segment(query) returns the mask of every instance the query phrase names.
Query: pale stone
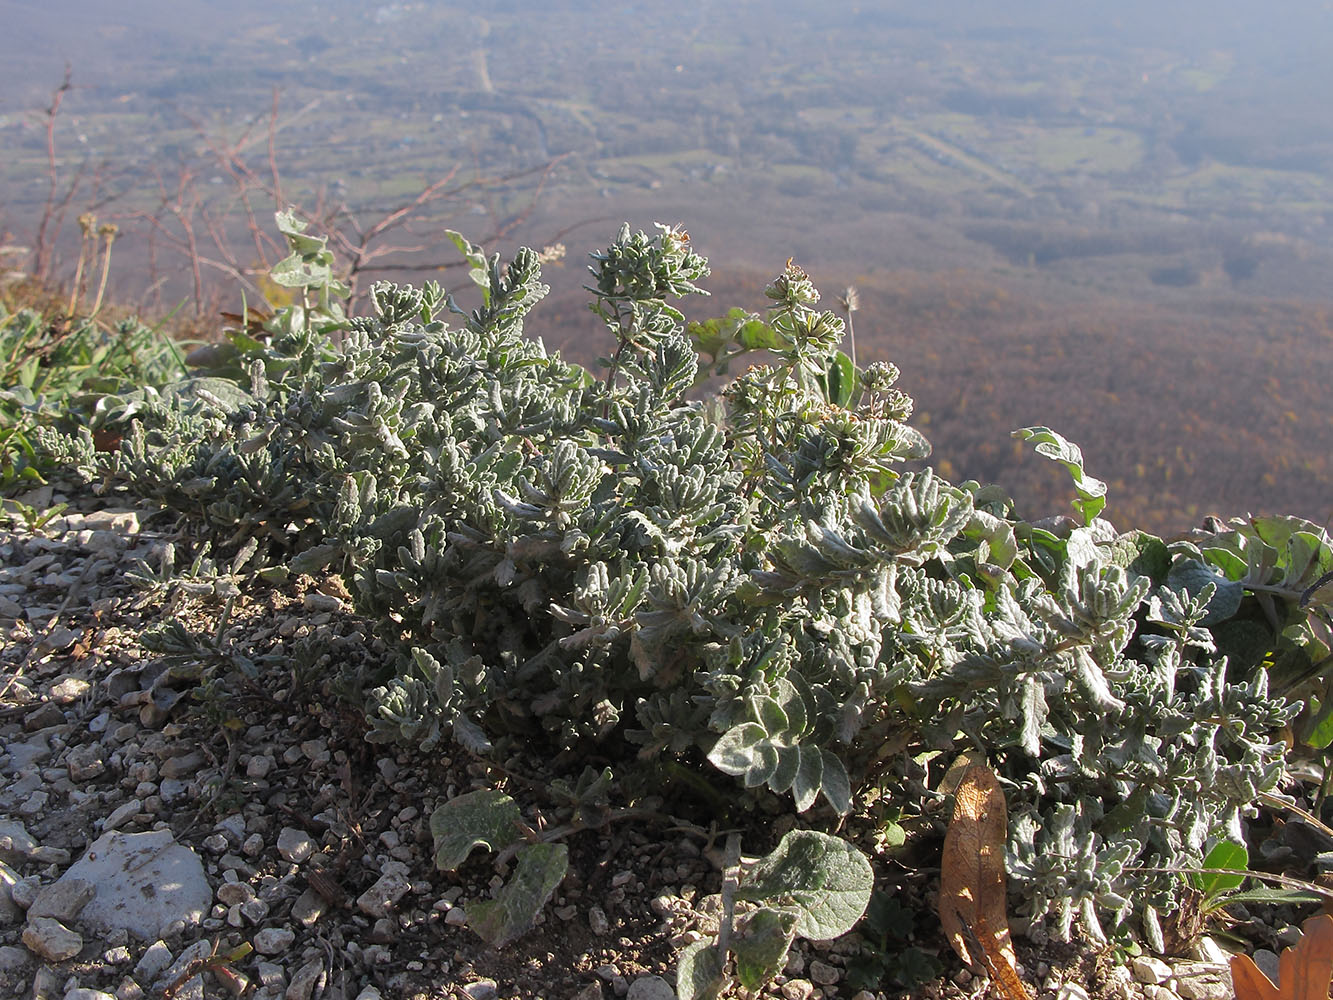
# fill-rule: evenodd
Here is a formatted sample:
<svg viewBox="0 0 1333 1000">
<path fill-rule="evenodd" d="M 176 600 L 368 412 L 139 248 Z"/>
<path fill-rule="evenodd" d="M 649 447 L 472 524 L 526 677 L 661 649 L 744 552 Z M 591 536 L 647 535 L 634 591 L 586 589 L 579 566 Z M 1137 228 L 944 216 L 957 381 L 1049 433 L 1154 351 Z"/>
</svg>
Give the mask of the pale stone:
<svg viewBox="0 0 1333 1000">
<path fill-rule="evenodd" d="M 255 894 L 254 890 L 248 883 L 238 882 L 226 882 L 219 886 L 216 895 L 219 902 L 229 906 L 242 904 L 254 898 Z"/>
<path fill-rule="evenodd" d="M 817 960 L 810 961 L 808 972 L 809 978 L 815 983 L 821 985 L 834 985 L 840 980 L 840 973 L 838 969 L 824 962 Z"/>
<path fill-rule="evenodd" d="M 284 827 L 278 835 L 277 846 L 280 855 L 287 861 L 294 864 L 300 864 L 309 858 L 314 851 L 315 845 L 312 839 L 305 831 L 292 827 Z"/>
<path fill-rule="evenodd" d="M 265 928 L 254 934 L 253 943 L 255 950 L 261 954 L 270 955 L 280 954 L 288 950 L 295 941 L 295 933 L 287 928 Z"/>
<path fill-rule="evenodd" d="M 106 769 L 102 747 L 97 743 L 74 748 L 66 755 L 65 762 L 70 779 L 75 782 L 87 782 L 101 775 Z"/>
<path fill-rule="evenodd" d="M 106 819 L 103 825 L 104 832 L 114 831 L 119 829 L 143 811 L 143 804 L 137 799 L 131 799 L 117 807 Z"/>
<path fill-rule="evenodd" d="M 49 692 L 49 698 L 58 704 L 70 704 L 82 697 L 91 689 L 91 685 L 87 680 L 77 677 L 67 676 L 52 686 Z"/>
<path fill-rule="evenodd" d="M 1141 984 L 1154 985 L 1165 983 L 1171 976 L 1171 967 L 1161 960 L 1152 956 L 1140 955 L 1133 959 L 1131 968 L 1135 980 Z"/>
<path fill-rule="evenodd" d="M 471 1000 L 494 1000 L 498 995 L 498 987 L 496 981 L 489 979 L 480 979 L 462 987 L 462 992 Z"/>
<path fill-rule="evenodd" d="M 327 901 L 312 889 L 307 888 L 293 903 L 290 913 L 291 919 L 303 927 L 311 927 L 323 916 L 327 909 Z"/>
<path fill-rule="evenodd" d="M 43 887 L 37 894 L 28 910 L 28 918 L 43 917 L 52 917 L 64 923 L 69 923 L 77 919 L 80 913 L 95 895 L 96 889 L 91 883 L 77 879 L 63 879 Z"/>
<path fill-rule="evenodd" d="M 1229 974 L 1216 974 L 1214 975 L 1203 975 L 1181 976 L 1176 983 L 1176 994 L 1183 1000 L 1232 1000 L 1233 993 Z"/>
<path fill-rule="evenodd" d="M 410 882 L 405 876 L 395 873 L 385 873 L 356 900 L 357 906 L 364 914 L 374 917 L 383 917 L 391 915 L 394 905 L 410 890 Z"/>
<path fill-rule="evenodd" d="M 198 751 L 193 751 L 184 755 L 172 757 L 163 762 L 159 768 L 159 773 L 162 778 L 173 779 L 179 779 L 196 772 L 205 764 L 207 759 L 203 753 Z"/>
<path fill-rule="evenodd" d="M 285 993 L 285 1000 L 310 1000 L 315 989 L 325 975 L 324 961 L 322 956 L 316 956 L 301 966 L 293 975 Z"/>
<path fill-rule="evenodd" d="M 212 903 L 213 894 L 198 857 L 189 849 L 176 843 L 168 829 L 128 834 L 114 831 L 101 836 L 59 880 L 81 880 L 96 887 L 96 894 L 81 913 L 81 922 L 87 930 L 103 936 L 115 928 L 123 928 L 143 940 L 155 940 L 163 927 L 178 920 L 186 924 L 197 924 Z"/>
<path fill-rule="evenodd" d="M 146 983 L 153 983 L 173 962 L 173 954 L 163 940 L 157 940 L 147 948 L 134 969 L 134 976 Z"/>
<path fill-rule="evenodd" d="M 676 1000 L 676 992 L 666 980 L 658 976 L 641 976 L 630 984 L 627 995 L 625 1000 Z"/>
<path fill-rule="evenodd" d="M 55 962 L 65 961 L 77 955 L 83 947 L 83 938 L 76 932 L 71 930 L 54 918 L 46 917 L 37 917 L 29 920 L 22 936 L 23 944 L 32 952 L 42 958 Z"/>
</svg>

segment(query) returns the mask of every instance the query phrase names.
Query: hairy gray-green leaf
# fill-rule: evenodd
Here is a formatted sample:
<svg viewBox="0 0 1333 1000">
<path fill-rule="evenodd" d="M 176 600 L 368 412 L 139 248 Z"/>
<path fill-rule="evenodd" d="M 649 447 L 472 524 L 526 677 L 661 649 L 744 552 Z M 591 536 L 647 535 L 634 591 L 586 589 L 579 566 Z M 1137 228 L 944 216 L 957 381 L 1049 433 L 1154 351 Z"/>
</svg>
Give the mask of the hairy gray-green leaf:
<svg viewBox="0 0 1333 1000">
<path fill-rule="evenodd" d="M 787 909 L 762 907 L 745 915 L 730 939 L 729 948 L 734 957 L 736 978 L 746 990 L 758 991 L 783 969 L 788 959 L 788 953 L 795 934 L 798 918 L 797 912 Z"/>
<path fill-rule="evenodd" d="M 472 904 L 468 908 L 468 926 L 494 948 L 501 948 L 528 930 L 545 904 L 552 896 L 568 871 L 568 847 L 562 844 L 538 843 L 526 845 L 516 855 L 516 868 L 510 880 L 499 891 L 494 899 Z"/>
<path fill-rule="evenodd" d="M 744 872 L 736 897 L 794 910 L 797 915 L 794 932 L 811 940 L 829 940 L 848 932 L 865 912 L 873 886 L 873 872 L 866 856 L 847 841 L 815 831 L 800 830 L 787 833 L 776 849 Z"/>
<path fill-rule="evenodd" d="M 677 980 L 676 991 L 678 1000 L 715 1000 L 726 983 L 724 972 L 724 956 L 719 953 L 716 940 L 709 938 L 688 944 L 677 957 Z"/>
<path fill-rule="evenodd" d="M 430 825 L 435 847 L 435 864 L 440 870 L 451 871 L 460 867 L 475 847 L 484 846 L 493 851 L 498 851 L 519 839 L 520 811 L 512 797 L 493 789 L 480 789 L 448 800 L 436 808 L 431 816 Z"/>
</svg>

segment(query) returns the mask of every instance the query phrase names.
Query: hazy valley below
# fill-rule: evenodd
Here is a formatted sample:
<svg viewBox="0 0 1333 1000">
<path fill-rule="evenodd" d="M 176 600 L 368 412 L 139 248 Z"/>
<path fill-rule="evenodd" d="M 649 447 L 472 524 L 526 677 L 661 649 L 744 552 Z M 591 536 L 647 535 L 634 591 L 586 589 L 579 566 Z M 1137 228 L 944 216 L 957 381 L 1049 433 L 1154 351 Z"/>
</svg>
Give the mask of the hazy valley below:
<svg viewBox="0 0 1333 1000">
<path fill-rule="evenodd" d="M 74 215 L 89 209 L 123 229 L 112 270 L 117 294 L 153 312 L 238 310 L 243 287 L 253 305 L 263 267 L 278 257 L 270 216 L 277 199 L 335 224 L 375 255 L 358 278 L 466 283 L 443 229 L 457 229 L 494 251 L 564 242 L 569 256 L 546 269 L 553 292 L 528 332 L 588 364 L 606 347 L 583 301 L 584 254 L 608 242 L 620 222 L 682 224 L 713 263 L 712 298 L 687 304 L 696 319 L 739 305 L 762 312 L 764 284 L 794 256 L 832 301 L 850 284 L 861 294 L 855 320 L 857 361 L 894 360 L 947 476 L 1002 483 L 1035 515 L 1064 510 L 1068 477 L 1017 447 L 1010 430 L 1045 423 L 1080 444 L 1090 472 L 1112 484 L 1107 514 L 1117 525 L 1180 531 L 1209 514 L 1285 511 L 1323 523 L 1333 514 L 1333 423 L 1323 402 L 1333 370 L 1333 116 L 1324 100 L 1333 72 L 1324 56 L 1333 14 L 1293 7 L 1280 16 L 1248 4 L 1118 4 L 1114 14 L 1045 1 L 1002 12 L 974 2 L 830 6 L 758 2 L 610 5 L 493 3 L 481 14 L 456 3 L 133 3 L 2 1 L 6 74 L 0 85 L 0 229 L 11 243 L 33 247 L 49 204 L 63 213 L 62 239 L 47 231 L 51 275 L 68 279 L 78 247 Z M 366 240 L 378 220 L 404 206 L 403 225 Z M 71 85 L 54 116 L 46 114 L 68 62 Z"/>
</svg>

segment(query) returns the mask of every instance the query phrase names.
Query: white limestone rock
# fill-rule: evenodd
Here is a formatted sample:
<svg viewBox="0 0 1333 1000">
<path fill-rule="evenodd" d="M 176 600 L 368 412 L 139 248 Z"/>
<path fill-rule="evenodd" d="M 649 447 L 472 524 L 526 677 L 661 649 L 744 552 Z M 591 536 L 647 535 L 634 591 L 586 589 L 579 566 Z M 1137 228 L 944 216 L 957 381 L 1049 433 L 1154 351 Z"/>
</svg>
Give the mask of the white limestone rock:
<svg viewBox="0 0 1333 1000">
<path fill-rule="evenodd" d="M 213 895 L 200 860 L 192 850 L 176 843 L 168 829 L 139 833 L 109 832 L 100 837 L 58 881 L 81 880 L 96 887 L 96 893 L 80 914 L 80 921 L 86 930 L 101 935 L 121 927 L 142 940 L 154 941 L 162 928 L 179 920 L 188 925 L 197 924 L 210 907 Z"/>
</svg>

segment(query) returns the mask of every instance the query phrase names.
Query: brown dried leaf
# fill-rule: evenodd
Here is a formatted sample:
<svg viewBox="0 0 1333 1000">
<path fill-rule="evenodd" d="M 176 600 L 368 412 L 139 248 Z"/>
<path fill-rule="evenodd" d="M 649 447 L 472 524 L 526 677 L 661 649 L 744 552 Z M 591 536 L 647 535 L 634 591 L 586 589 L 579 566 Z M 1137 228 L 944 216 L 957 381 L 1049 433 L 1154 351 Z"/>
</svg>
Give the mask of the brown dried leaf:
<svg viewBox="0 0 1333 1000">
<path fill-rule="evenodd" d="M 1274 986 L 1248 955 L 1235 955 L 1230 962 L 1236 1000 L 1328 1000 L 1330 983 L 1333 979 L 1333 917 L 1322 914 L 1305 921 L 1303 925 L 1304 936 L 1295 946 L 1285 949 L 1279 957 L 1279 984 Z"/>
<path fill-rule="evenodd" d="M 940 922 L 952 946 L 965 962 L 977 969 L 984 969 L 1011 1000 L 1029 1000 L 1029 995 L 1015 971 L 1016 959 L 1007 923 L 1004 856 L 1007 833 L 1007 806 L 996 775 L 985 763 L 968 765 L 955 792 L 955 807 L 944 845 L 939 903 Z"/>
</svg>

